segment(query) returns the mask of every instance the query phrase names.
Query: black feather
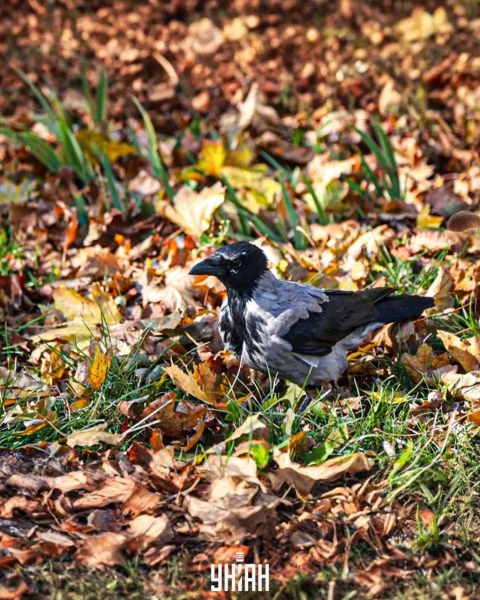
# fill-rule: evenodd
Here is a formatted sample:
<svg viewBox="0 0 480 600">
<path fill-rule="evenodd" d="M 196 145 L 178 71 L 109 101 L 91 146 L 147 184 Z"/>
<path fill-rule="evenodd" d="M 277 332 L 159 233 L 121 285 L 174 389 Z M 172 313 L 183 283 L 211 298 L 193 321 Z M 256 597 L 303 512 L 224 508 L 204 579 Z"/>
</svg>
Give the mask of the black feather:
<svg viewBox="0 0 480 600">
<path fill-rule="evenodd" d="M 307 319 L 299 319 L 290 329 L 284 337 L 292 346 L 293 351 L 301 354 L 319 356 L 325 356 L 329 354 L 334 346 L 363 326 L 367 328 L 371 323 L 380 325 L 413 317 L 420 314 L 427 308 L 433 306 L 433 299 L 415 296 L 390 296 L 395 290 L 391 288 L 373 288 L 359 292 L 353 292 L 331 291 L 325 292 L 328 298 L 328 302 L 322 305 L 322 313 L 311 313 Z"/>
<path fill-rule="evenodd" d="M 434 298 L 428 297 L 405 295 L 393 296 L 386 298 L 375 304 L 378 314 L 378 322 L 382 324 L 390 323 L 415 317 L 419 315 L 425 310 L 434 306 Z"/>
</svg>

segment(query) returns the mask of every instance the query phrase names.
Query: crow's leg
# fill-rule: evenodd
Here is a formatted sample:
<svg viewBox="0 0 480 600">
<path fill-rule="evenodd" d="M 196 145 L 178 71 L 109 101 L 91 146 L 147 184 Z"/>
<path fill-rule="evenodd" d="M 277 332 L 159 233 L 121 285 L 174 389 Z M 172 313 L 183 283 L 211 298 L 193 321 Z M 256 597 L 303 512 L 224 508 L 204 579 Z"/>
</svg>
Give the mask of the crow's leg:
<svg viewBox="0 0 480 600">
<path fill-rule="evenodd" d="M 273 382 L 273 385 L 267 394 L 262 398 L 261 402 L 262 406 L 267 400 L 280 392 L 282 387 L 283 387 L 284 383 L 283 381 L 277 378 L 275 378 Z"/>
<path fill-rule="evenodd" d="M 298 411 L 300 414 L 306 411 L 314 399 L 314 398 L 318 399 L 318 389 L 308 385 L 305 389 L 305 393 L 306 395 L 301 404 Z M 321 386 L 320 397 L 327 395 L 332 388 L 331 381 L 323 381 Z"/>
</svg>

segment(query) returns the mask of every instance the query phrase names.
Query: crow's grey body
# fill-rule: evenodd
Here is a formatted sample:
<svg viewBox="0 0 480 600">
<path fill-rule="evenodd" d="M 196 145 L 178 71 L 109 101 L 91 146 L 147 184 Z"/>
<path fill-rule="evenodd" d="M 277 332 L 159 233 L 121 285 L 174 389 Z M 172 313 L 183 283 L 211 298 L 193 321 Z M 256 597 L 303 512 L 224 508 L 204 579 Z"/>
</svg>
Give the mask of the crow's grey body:
<svg viewBox="0 0 480 600">
<path fill-rule="evenodd" d="M 433 306 L 433 299 L 416 296 L 391 296 L 394 290 L 390 288 L 374 288 L 359 292 L 324 291 L 309 285 L 278 280 L 268 269 L 265 255 L 259 248 L 245 242 L 239 242 L 218 250 L 208 259 L 191 269 L 191 274 L 214 274 L 227 285 L 228 295 L 221 309 L 219 331 L 225 346 L 244 364 L 259 371 L 290 380 L 299 385 L 316 386 L 326 380 L 336 380 L 347 367 L 347 351 L 360 343 L 368 333 L 384 324 L 420 315 L 424 309 Z"/>
<path fill-rule="evenodd" d="M 230 310 L 228 297 L 223 303 L 219 322 L 219 331 L 226 348 L 234 354 L 244 364 L 254 369 L 292 381 L 300 385 L 315 386 L 326 380 L 336 380 L 348 367 L 346 351 L 360 343 L 369 332 L 378 327 L 378 323 L 360 327 L 335 345 L 327 355 L 315 356 L 294 351 L 291 343 L 285 339 L 291 327 L 301 319 L 307 319 L 314 313 L 320 314 L 323 310 L 322 306 L 329 302 L 328 294 L 314 287 L 276 279 L 268 270 L 261 278 L 251 297 L 246 303 L 245 320 L 247 339 L 239 341 L 239 336 L 235 336 L 235 323 Z"/>
</svg>

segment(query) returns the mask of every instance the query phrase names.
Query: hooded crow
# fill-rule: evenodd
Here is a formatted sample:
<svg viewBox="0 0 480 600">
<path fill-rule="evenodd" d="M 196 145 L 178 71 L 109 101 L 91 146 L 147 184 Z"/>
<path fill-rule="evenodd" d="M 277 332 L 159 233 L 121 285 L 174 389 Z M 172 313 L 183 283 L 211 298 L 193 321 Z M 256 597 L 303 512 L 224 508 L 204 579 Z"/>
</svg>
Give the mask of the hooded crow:
<svg viewBox="0 0 480 600">
<path fill-rule="evenodd" d="M 358 292 L 322 290 L 309 285 L 279 280 L 269 270 L 265 253 L 255 245 L 242 241 L 217 249 L 212 256 L 195 265 L 190 271 L 190 275 L 214 275 L 227 287 L 227 297 L 221 308 L 219 330 L 224 345 L 244 364 L 258 371 L 289 380 L 301 386 L 318 386 L 325 380 L 335 381 L 347 368 L 347 351 L 355 347 L 373 330 L 385 324 L 419 316 L 425 309 L 434 306 L 433 298 L 407 295 L 393 296 L 394 288 L 374 288 Z"/>
</svg>

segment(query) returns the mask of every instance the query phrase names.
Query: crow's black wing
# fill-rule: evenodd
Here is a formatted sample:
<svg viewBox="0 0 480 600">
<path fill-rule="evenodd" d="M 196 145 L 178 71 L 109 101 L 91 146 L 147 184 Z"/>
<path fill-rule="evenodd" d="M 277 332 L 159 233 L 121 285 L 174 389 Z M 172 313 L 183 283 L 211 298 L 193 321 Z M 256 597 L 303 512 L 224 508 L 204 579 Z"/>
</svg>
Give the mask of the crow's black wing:
<svg viewBox="0 0 480 600">
<path fill-rule="evenodd" d="M 307 355 L 322 356 L 328 355 L 336 344 L 351 334 L 359 327 L 379 321 L 379 313 L 374 304 L 394 292 L 393 288 L 374 288 L 360 292 L 325 291 L 329 301 L 322 304 L 322 312 L 309 313 L 309 317 L 296 321 L 282 337 L 291 344 L 294 352 Z"/>
</svg>

